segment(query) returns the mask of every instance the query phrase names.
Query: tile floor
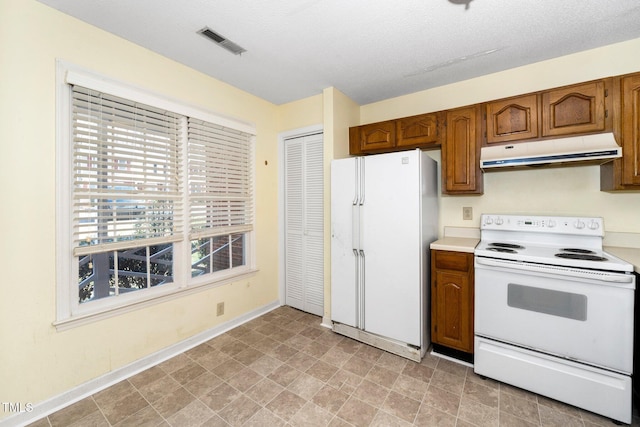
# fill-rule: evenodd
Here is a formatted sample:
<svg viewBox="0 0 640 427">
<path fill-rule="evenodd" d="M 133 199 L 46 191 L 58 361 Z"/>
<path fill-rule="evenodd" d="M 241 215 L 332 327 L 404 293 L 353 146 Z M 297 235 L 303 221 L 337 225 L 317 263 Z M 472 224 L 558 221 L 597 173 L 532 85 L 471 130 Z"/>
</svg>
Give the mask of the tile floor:
<svg viewBox="0 0 640 427">
<path fill-rule="evenodd" d="M 495 381 L 481 379 L 465 366 L 430 355 L 418 364 L 338 335 L 320 325 L 320 318 L 288 307 L 281 307 L 32 424 L 31 427 L 56 426 L 387 426 L 614 426 L 610 420 Z M 634 419 L 634 425 L 640 425 L 640 419 Z"/>
</svg>

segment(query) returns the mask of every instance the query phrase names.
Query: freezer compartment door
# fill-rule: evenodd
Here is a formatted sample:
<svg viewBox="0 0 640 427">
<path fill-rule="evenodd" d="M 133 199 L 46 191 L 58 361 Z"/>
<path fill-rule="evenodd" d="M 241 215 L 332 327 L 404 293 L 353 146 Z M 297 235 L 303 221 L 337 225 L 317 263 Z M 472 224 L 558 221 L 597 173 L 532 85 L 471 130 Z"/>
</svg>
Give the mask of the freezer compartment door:
<svg viewBox="0 0 640 427">
<path fill-rule="evenodd" d="M 354 327 L 359 327 L 359 311 L 358 284 L 360 280 L 359 268 L 360 264 L 359 250 L 359 228 L 358 224 L 359 216 L 359 165 L 361 158 L 350 158 L 346 159 L 333 160 L 331 164 L 331 320 Z"/>
</svg>

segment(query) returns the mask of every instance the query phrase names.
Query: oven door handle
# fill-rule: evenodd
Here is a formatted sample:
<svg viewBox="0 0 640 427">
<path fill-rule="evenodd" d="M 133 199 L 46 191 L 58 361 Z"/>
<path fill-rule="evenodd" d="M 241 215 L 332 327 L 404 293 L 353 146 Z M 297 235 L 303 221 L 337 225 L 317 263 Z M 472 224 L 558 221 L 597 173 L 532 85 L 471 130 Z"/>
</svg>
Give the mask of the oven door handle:
<svg viewBox="0 0 640 427">
<path fill-rule="evenodd" d="M 517 261 L 503 260 L 479 257 L 475 256 L 476 265 L 482 265 L 490 267 L 496 267 L 512 269 L 523 271 L 535 272 L 551 274 L 555 274 L 577 278 L 582 278 L 601 281 L 610 283 L 623 284 L 633 284 L 634 280 L 634 276 L 630 274 L 618 273 L 612 273 L 604 271 L 585 270 L 567 267 L 527 263 Z"/>
</svg>

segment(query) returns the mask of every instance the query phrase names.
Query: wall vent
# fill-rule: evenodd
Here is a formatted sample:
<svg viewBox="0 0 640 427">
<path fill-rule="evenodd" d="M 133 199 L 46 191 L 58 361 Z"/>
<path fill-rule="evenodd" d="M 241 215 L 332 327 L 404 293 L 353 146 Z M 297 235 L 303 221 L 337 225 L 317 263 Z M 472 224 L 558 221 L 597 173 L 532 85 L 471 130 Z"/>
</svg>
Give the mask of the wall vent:
<svg viewBox="0 0 640 427">
<path fill-rule="evenodd" d="M 237 55 L 240 55 L 247 50 L 233 42 L 227 39 L 223 36 L 219 34 L 207 27 L 205 27 L 197 32 L 206 37 L 214 42 L 220 46 Z"/>
</svg>

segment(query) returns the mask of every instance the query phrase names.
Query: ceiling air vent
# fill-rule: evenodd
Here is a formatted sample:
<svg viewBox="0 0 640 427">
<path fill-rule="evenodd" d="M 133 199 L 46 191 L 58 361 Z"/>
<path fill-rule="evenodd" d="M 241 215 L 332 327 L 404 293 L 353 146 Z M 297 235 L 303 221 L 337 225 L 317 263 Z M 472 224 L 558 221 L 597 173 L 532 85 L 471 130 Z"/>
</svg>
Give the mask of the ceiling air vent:
<svg viewBox="0 0 640 427">
<path fill-rule="evenodd" d="M 215 32 L 209 28 L 206 27 L 197 32 L 213 41 L 220 46 L 237 55 L 240 55 L 247 50 L 233 42 L 227 39 L 223 36 Z"/>
</svg>

